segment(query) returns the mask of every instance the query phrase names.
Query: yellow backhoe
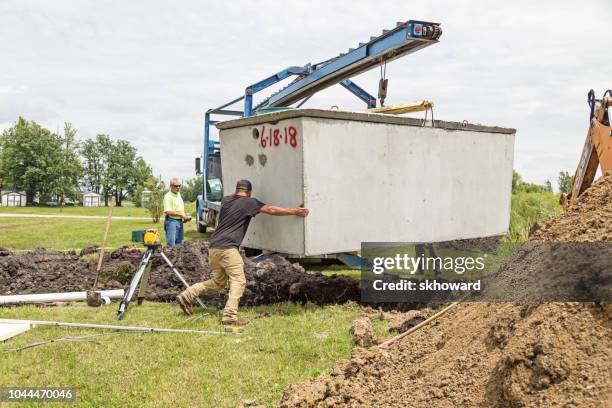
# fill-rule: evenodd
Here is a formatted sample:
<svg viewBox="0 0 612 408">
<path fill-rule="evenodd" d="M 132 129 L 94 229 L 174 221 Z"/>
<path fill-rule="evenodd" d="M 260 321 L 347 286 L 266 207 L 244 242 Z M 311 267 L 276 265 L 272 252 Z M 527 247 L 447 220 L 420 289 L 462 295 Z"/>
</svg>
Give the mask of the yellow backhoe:
<svg viewBox="0 0 612 408">
<path fill-rule="evenodd" d="M 594 90 L 590 90 L 588 94 L 588 102 L 590 109 L 590 125 L 578 167 L 574 176 L 571 190 L 569 194 L 563 193 L 561 197 L 561 204 L 565 210 L 593 183 L 598 167 L 600 167 L 603 174 L 612 174 L 612 129 L 610 121 L 610 113 L 608 108 L 612 106 L 612 90 L 607 90 L 601 99 L 596 99 Z"/>
</svg>

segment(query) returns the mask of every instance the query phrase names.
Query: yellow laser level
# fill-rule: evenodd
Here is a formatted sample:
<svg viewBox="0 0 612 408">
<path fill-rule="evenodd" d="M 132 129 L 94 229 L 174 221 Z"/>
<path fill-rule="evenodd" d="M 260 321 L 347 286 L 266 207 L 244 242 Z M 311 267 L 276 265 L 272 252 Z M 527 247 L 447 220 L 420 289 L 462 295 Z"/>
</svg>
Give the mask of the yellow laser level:
<svg viewBox="0 0 612 408">
<path fill-rule="evenodd" d="M 132 242 L 143 244 L 147 247 L 156 247 L 161 245 L 161 235 L 158 229 L 151 228 L 153 229 L 140 230 L 136 230 L 132 231 Z"/>
<path fill-rule="evenodd" d="M 148 247 L 153 246 L 159 246 L 161 243 L 161 235 L 158 229 L 146 229 L 143 238 L 143 244 Z"/>
</svg>

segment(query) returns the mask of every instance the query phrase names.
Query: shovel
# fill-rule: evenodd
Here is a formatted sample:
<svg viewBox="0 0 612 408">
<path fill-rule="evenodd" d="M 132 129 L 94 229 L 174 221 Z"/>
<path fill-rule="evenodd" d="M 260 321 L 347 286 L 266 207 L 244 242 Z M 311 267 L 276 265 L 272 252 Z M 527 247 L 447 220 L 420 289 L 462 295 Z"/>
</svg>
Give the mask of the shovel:
<svg viewBox="0 0 612 408">
<path fill-rule="evenodd" d="M 96 276 L 93 285 L 92 290 L 86 292 L 86 298 L 88 306 L 94 307 L 98 307 L 104 304 L 101 293 L 102 292 L 96 291 L 98 279 L 100 274 L 101 269 L 104 257 L 107 240 L 111 222 L 112 214 L 112 210 L 115 204 L 115 197 L 113 196 L 110 204 L 103 239 L 102 245 L 98 260 L 96 271 Z"/>
</svg>

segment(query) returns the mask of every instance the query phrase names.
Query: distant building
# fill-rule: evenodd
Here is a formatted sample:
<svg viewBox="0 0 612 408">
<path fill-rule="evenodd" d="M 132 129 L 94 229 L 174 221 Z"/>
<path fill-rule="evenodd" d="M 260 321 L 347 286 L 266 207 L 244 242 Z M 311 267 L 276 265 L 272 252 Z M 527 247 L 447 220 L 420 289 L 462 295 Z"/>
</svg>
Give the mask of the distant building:
<svg viewBox="0 0 612 408">
<path fill-rule="evenodd" d="M 97 207 L 101 205 L 101 195 L 94 192 L 86 192 L 81 194 L 81 201 L 84 207 Z"/>
<path fill-rule="evenodd" d="M 146 207 L 149 201 L 151 192 L 147 189 L 144 189 L 141 194 L 141 205 L 142 207 Z"/>
<path fill-rule="evenodd" d="M 26 206 L 26 200 L 27 200 L 25 191 L 5 190 L 0 190 L 1 199 L 0 202 L 1 206 L 8 206 L 13 207 L 22 206 Z"/>
</svg>

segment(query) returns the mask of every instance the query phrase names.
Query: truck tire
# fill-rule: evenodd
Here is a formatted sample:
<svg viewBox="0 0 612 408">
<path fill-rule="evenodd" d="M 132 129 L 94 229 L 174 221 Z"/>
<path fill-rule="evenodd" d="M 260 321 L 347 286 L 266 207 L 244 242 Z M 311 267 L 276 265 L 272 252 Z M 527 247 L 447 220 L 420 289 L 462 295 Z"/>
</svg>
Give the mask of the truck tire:
<svg viewBox="0 0 612 408">
<path fill-rule="evenodd" d="M 200 233 L 206 233 L 207 229 L 207 226 L 202 224 L 200 218 L 199 214 L 200 214 L 199 208 L 196 207 L 196 219 L 197 231 Z"/>
</svg>

